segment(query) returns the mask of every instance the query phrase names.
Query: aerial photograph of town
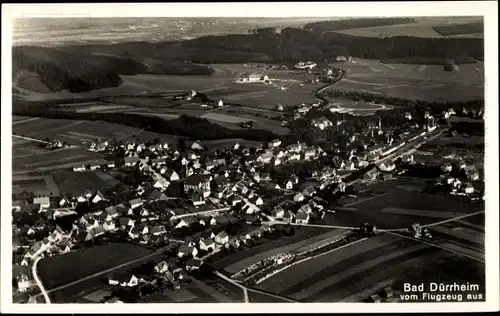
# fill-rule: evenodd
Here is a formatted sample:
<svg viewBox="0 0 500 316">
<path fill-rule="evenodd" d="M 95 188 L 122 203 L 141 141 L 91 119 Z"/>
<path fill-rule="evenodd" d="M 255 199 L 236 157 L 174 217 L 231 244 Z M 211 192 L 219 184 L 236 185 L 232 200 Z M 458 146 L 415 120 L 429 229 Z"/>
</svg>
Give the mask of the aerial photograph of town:
<svg viewBox="0 0 500 316">
<path fill-rule="evenodd" d="M 13 304 L 104 303 L 306 303 L 485 302 L 485 107 L 484 22 L 482 16 L 436 17 L 231 18 L 115 17 L 18 18 L 13 25 L 12 50 L 12 210 L 12 294 Z"/>
</svg>

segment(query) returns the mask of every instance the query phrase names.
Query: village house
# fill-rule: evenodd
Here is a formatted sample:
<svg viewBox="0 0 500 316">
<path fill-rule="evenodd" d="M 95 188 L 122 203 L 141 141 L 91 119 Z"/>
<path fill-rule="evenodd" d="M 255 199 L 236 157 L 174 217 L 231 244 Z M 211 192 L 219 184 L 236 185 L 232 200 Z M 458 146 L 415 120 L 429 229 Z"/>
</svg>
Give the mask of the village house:
<svg viewBox="0 0 500 316">
<path fill-rule="evenodd" d="M 276 139 L 271 141 L 268 144 L 268 148 L 269 148 L 273 149 L 271 148 L 279 147 L 281 145 L 281 141 L 278 139 Z"/>
<path fill-rule="evenodd" d="M 319 117 L 321 118 L 316 118 L 312 120 L 311 124 L 315 127 L 321 129 L 319 130 L 323 130 L 329 127 L 333 126 L 333 123 L 325 117 Z"/>
<path fill-rule="evenodd" d="M 119 286 L 124 287 L 134 287 L 138 285 L 139 283 L 139 279 L 134 275 L 128 275 L 124 273 L 122 274 L 114 274 L 109 277 L 108 282 L 111 285 Z"/>
<path fill-rule="evenodd" d="M 214 239 L 217 244 L 221 244 L 222 245 L 226 244 L 229 240 L 229 238 L 228 234 L 224 231 L 223 231 L 216 235 Z"/>
<path fill-rule="evenodd" d="M 194 142 L 193 143 L 190 148 L 193 150 L 203 150 L 204 148 L 200 141 L 196 141 Z"/>
<path fill-rule="evenodd" d="M 198 253 L 198 252 L 197 248 L 184 244 L 183 244 L 179 247 L 178 252 L 178 257 L 180 258 L 191 255 L 191 256 L 196 257 L 196 256 Z"/>
<path fill-rule="evenodd" d="M 160 177 L 154 182 L 153 187 L 162 190 L 164 190 L 168 188 L 170 184 L 170 182 L 165 179 L 166 178 Z"/>
<path fill-rule="evenodd" d="M 155 225 L 150 229 L 150 233 L 153 235 L 158 235 L 165 234 L 166 232 L 166 227 L 163 225 Z"/>
<path fill-rule="evenodd" d="M 186 270 L 189 271 L 199 270 L 202 264 L 202 261 L 197 259 L 190 259 L 186 264 Z"/>
<path fill-rule="evenodd" d="M 105 200 L 105 198 L 103 194 L 98 190 L 97 190 L 92 197 L 91 196 L 90 202 L 95 204 Z"/>
<path fill-rule="evenodd" d="M 474 186 L 473 188 L 472 184 L 469 183 L 465 185 L 464 191 L 466 194 L 470 194 L 474 193 Z"/>
<path fill-rule="evenodd" d="M 175 227 L 176 229 L 184 227 L 188 227 L 197 222 L 198 220 L 192 216 L 186 216 L 188 217 L 183 217 Z"/>
<path fill-rule="evenodd" d="M 295 217 L 295 222 L 299 224 L 307 224 L 309 222 L 310 214 L 302 211 L 298 211 Z"/>
<path fill-rule="evenodd" d="M 387 161 L 389 162 L 384 162 L 379 165 L 379 169 L 382 171 L 389 172 L 395 170 L 396 167 L 393 161 Z"/>
<path fill-rule="evenodd" d="M 273 153 L 271 151 L 267 151 L 263 153 L 257 158 L 257 161 L 262 163 L 266 164 L 270 163 L 273 158 Z"/>
<path fill-rule="evenodd" d="M 120 214 L 118 212 L 116 207 L 114 206 L 108 206 L 110 207 L 106 207 L 104 210 L 109 217 L 111 219 L 119 217 Z"/>
<path fill-rule="evenodd" d="M 73 169 L 74 172 L 81 172 L 86 171 L 86 166 L 84 165 L 80 165 L 78 166 L 74 166 Z"/>
<path fill-rule="evenodd" d="M 300 193 L 295 194 L 293 200 L 296 202 L 300 202 L 304 200 L 305 199 L 304 194 L 299 192 Z"/>
<path fill-rule="evenodd" d="M 451 172 L 453 168 L 451 163 L 447 162 L 445 163 L 441 166 L 441 170 L 446 173 L 447 173 Z"/>
<path fill-rule="evenodd" d="M 67 206 L 71 204 L 71 201 L 65 196 L 63 196 L 60 200 L 58 204 L 59 204 L 60 208 L 61 207 Z"/>
<path fill-rule="evenodd" d="M 130 218 L 124 217 L 120 217 L 118 221 L 119 225 L 122 229 L 133 228 L 135 226 L 135 222 Z"/>
<path fill-rule="evenodd" d="M 124 163 L 126 167 L 131 167 L 136 165 L 140 160 L 138 157 L 133 156 L 129 156 L 124 158 Z"/>
<path fill-rule="evenodd" d="M 203 231 L 200 235 L 200 240 L 209 240 L 215 238 L 215 234 L 214 233 L 211 229 Z"/>
<path fill-rule="evenodd" d="M 264 203 L 264 202 L 262 198 L 256 195 L 252 195 L 251 198 L 249 195 L 249 201 L 254 204 L 258 206 L 265 204 Z"/>
<path fill-rule="evenodd" d="M 103 228 L 107 231 L 113 231 L 117 229 L 114 221 L 107 221 L 103 224 Z"/>
<path fill-rule="evenodd" d="M 194 206 L 197 206 L 204 205 L 206 202 L 202 194 L 198 193 L 199 192 L 194 192 L 191 196 L 190 198 L 191 202 Z"/>
<path fill-rule="evenodd" d="M 200 241 L 199 246 L 201 250 L 203 250 L 207 251 L 210 249 L 214 250 L 216 246 L 214 240 L 210 239 L 204 239 Z"/>
<path fill-rule="evenodd" d="M 151 201 L 162 201 L 167 200 L 167 196 L 163 193 L 162 192 L 157 190 L 153 190 L 148 197 L 148 200 Z"/>
<path fill-rule="evenodd" d="M 305 160 L 309 160 L 315 158 L 316 154 L 316 150 L 315 152 L 314 148 L 309 147 L 304 150 L 304 158 Z"/>
<path fill-rule="evenodd" d="M 144 202 L 143 201 L 141 198 L 137 198 L 137 199 L 130 200 L 128 203 L 130 204 L 131 209 L 135 209 L 142 206 Z"/>
<path fill-rule="evenodd" d="M 19 291 L 21 292 L 25 292 L 31 288 L 31 287 L 36 286 L 36 282 L 28 277 L 28 272 L 24 272 L 26 273 L 20 273 L 16 278 L 17 286 Z"/>
<path fill-rule="evenodd" d="M 309 186 L 305 188 L 303 192 L 302 192 L 305 197 L 311 197 L 315 195 L 317 193 L 315 188 L 313 186 Z"/>
<path fill-rule="evenodd" d="M 133 236 L 137 237 L 138 236 L 144 235 L 149 233 L 150 229 L 147 224 L 143 223 L 141 223 L 135 226 L 134 226 L 130 232 Z"/>
<path fill-rule="evenodd" d="M 168 271 L 169 267 L 168 263 L 165 261 L 160 261 L 154 268 L 154 272 L 162 274 Z"/>
<path fill-rule="evenodd" d="M 46 209 L 50 207 L 50 198 L 47 196 L 43 196 L 41 197 L 34 197 L 33 200 L 33 204 L 38 204 L 40 207 L 40 211 Z"/>
</svg>

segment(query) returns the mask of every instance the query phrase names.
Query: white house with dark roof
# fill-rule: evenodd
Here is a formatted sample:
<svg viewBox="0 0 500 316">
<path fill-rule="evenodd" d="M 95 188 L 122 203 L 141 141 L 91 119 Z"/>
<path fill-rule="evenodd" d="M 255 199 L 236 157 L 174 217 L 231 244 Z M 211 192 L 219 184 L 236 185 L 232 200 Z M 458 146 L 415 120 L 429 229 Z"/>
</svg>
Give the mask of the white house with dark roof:
<svg viewBox="0 0 500 316">
<path fill-rule="evenodd" d="M 164 190 L 168 188 L 170 184 L 170 182 L 165 179 L 166 178 L 160 177 L 156 179 L 153 185 L 153 187 L 158 188 L 156 189 Z"/>
</svg>

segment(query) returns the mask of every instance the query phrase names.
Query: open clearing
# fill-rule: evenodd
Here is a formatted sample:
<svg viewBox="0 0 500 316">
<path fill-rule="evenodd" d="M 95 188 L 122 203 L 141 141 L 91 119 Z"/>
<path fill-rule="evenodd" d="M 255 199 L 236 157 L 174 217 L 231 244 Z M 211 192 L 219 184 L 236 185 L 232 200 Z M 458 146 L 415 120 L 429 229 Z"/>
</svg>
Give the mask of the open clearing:
<svg viewBox="0 0 500 316">
<path fill-rule="evenodd" d="M 346 70 L 346 78 L 334 85 L 332 89 L 343 91 L 353 91 L 385 94 L 395 97 L 399 97 L 429 101 L 463 101 L 484 98 L 484 68 L 483 63 L 460 65 L 459 71 L 451 72 L 445 72 L 443 66 L 433 65 L 389 64 L 384 64 L 379 61 L 354 58 L 352 63 L 335 64 L 334 66 Z"/>
<path fill-rule="evenodd" d="M 436 261 L 441 264 L 446 260 L 455 261 L 464 260 L 456 255 L 450 254 L 443 250 L 415 241 L 384 234 L 362 241 L 293 266 L 273 276 L 257 286 L 257 288 L 266 290 L 277 294 L 304 302 L 323 302 L 362 301 L 387 286 L 394 285 L 400 286 L 399 281 L 410 282 L 420 282 L 417 276 L 419 271 L 424 271 L 423 262 Z M 442 271 L 434 265 L 433 275 L 438 279 L 446 279 L 451 280 L 458 273 L 458 277 L 464 277 L 463 272 L 451 271 Z M 472 271 L 471 282 L 481 283 L 482 278 L 478 273 L 481 267 L 473 261 L 469 260 L 463 263 Z"/>
<path fill-rule="evenodd" d="M 135 259 L 142 257 L 151 253 L 151 251 L 142 247 L 131 244 L 110 244 L 83 249 L 61 255 L 49 257 L 41 260 L 38 265 L 38 274 L 47 291 L 70 283 L 91 275 Z M 68 302 L 68 298 L 85 290 L 102 284 L 101 279 L 107 276 L 103 276 L 94 278 L 88 280 L 49 294 L 51 298 L 54 302 Z"/>
</svg>

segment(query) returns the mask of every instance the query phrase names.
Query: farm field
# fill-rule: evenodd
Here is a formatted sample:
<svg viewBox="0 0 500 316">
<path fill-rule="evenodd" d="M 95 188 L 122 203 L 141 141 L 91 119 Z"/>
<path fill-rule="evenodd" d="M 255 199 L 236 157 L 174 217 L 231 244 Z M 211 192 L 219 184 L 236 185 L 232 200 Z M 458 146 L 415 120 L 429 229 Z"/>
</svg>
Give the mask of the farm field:
<svg viewBox="0 0 500 316">
<path fill-rule="evenodd" d="M 354 59 L 352 63 L 335 64 L 336 67 L 346 70 L 346 77 L 332 87 L 333 89 L 343 91 L 359 91 L 373 93 L 383 93 L 396 97 L 400 97 L 430 101 L 461 101 L 484 98 L 484 67 L 482 63 L 461 65 L 459 72 L 445 72 L 443 66 L 433 65 L 387 64 L 373 60 Z"/>
<path fill-rule="evenodd" d="M 207 94 L 210 98 L 219 99 L 227 103 L 232 103 L 245 106 L 266 109 L 275 109 L 276 105 L 280 104 L 285 107 L 299 105 L 303 103 L 317 102 L 313 95 L 314 91 L 320 87 L 320 84 L 306 84 L 300 86 L 304 79 L 302 80 L 290 83 L 273 82 L 272 84 L 256 83 L 240 84 L 234 83 L 226 89 L 215 91 Z M 281 90 L 282 85 L 286 90 Z"/>
<path fill-rule="evenodd" d="M 269 240 L 260 245 L 232 253 L 222 259 L 217 261 L 214 265 L 219 270 L 225 269 L 232 274 L 237 272 L 245 267 L 241 261 L 245 260 L 245 262 L 257 262 L 267 257 L 272 255 L 272 253 L 278 254 L 289 248 L 289 245 L 301 242 L 305 239 L 310 238 L 332 230 L 331 229 L 325 228 L 295 227 L 295 235 L 290 237 L 285 237 L 274 240 Z"/>
<path fill-rule="evenodd" d="M 336 32 L 346 34 L 357 36 L 376 37 L 384 38 L 385 37 L 402 36 L 423 37 L 435 38 L 444 37 L 448 37 L 437 32 L 432 28 L 435 26 L 443 26 L 443 20 L 438 21 L 430 17 L 424 18 L 417 18 L 417 22 L 401 25 L 392 25 L 373 27 L 369 27 L 352 29 L 336 31 Z M 448 23 L 458 23 L 479 22 L 483 20 L 479 17 L 461 17 L 457 19 L 450 17 Z M 449 24 L 444 24 L 444 27 L 449 27 Z"/>
<path fill-rule="evenodd" d="M 339 204 L 340 208 L 334 208 L 337 213 L 324 215 L 323 222 L 330 225 L 342 225 L 358 227 L 365 221 L 375 225 L 379 228 L 385 229 L 406 228 L 417 222 L 423 225 L 436 222 L 460 215 L 469 214 L 485 210 L 484 201 L 470 201 L 453 196 L 428 194 L 417 191 L 414 184 L 422 185 L 421 181 L 405 179 L 395 179 L 371 185 L 365 187 L 370 190 L 372 197 L 366 198 L 352 199 Z"/>
<path fill-rule="evenodd" d="M 97 163 L 101 164 L 106 162 L 100 154 L 86 151 L 81 148 L 68 148 L 52 151 L 42 149 L 37 147 L 37 143 L 30 142 L 19 145 L 14 143 L 13 150 L 12 164 L 13 168 L 13 174 L 16 175 L 25 174 L 31 172 L 48 172 L 61 169 L 68 169 L 74 166 L 93 163 Z"/>
<path fill-rule="evenodd" d="M 78 195 L 84 193 L 86 190 L 91 189 L 105 190 L 120 182 L 111 177 L 104 177 L 103 172 L 101 171 L 90 171 L 80 172 L 66 171 L 62 171 L 51 174 L 54 178 L 55 182 L 60 189 L 61 192 L 73 195 Z"/>
<path fill-rule="evenodd" d="M 257 288 L 265 290 L 303 302 L 360 302 L 387 286 L 399 285 L 399 279 L 410 283 L 409 274 L 417 283 L 419 272 L 424 269 L 422 263 L 435 261 L 442 264 L 446 260 L 455 261 L 464 259 L 449 254 L 443 250 L 416 241 L 386 234 L 382 234 L 371 238 L 328 253 L 322 256 L 302 262 L 279 273 L 259 284 Z M 463 262 L 468 268 L 475 269 L 470 282 L 481 282 L 481 276 L 476 275 L 480 268 L 471 260 Z M 434 269 L 432 275 L 440 279 L 451 278 L 457 273 L 456 268 L 453 273 L 437 273 Z M 440 268 L 432 264 L 435 270 Z"/>
<path fill-rule="evenodd" d="M 77 250 L 63 255 L 58 255 L 42 259 L 38 264 L 38 274 L 47 291 L 51 290 L 93 275 L 94 274 L 152 253 L 152 251 L 136 245 L 117 243 Z M 79 294 L 83 291 L 102 285 L 101 279 L 108 275 L 103 275 L 94 277 L 49 294 L 51 298 L 54 302 L 67 302 L 73 300 L 74 296 Z M 127 267 L 127 269 L 133 268 L 133 264 Z M 92 261 L 87 259 L 92 257 Z M 137 263 L 139 266 L 142 262 Z"/>
<path fill-rule="evenodd" d="M 12 191 L 14 194 L 18 193 L 27 192 L 31 192 L 35 195 L 50 195 L 51 193 L 55 196 L 61 195 L 60 194 L 59 188 L 56 184 L 52 175 L 47 175 L 43 176 L 42 175 L 38 176 L 13 176 L 12 183 Z"/>
<path fill-rule="evenodd" d="M 87 121 L 41 118 L 37 118 L 30 121 L 13 125 L 13 134 L 22 135 L 39 139 L 43 139 L 47 137 L 51 139 L 56 139 L 77 145 L 84 143 L 89 144 L 96 139 L 109 138 L 114 138 L 121 139 L 129 137 L 136 138 L 140 141 L 144 141 L 159 138 L 163 141 L 172 142 L 175 136 L 165 134 L 155 133 L 147 131 L 143 131 L 137 128 L 111 123 L 100 121 Z"/>
</svg>

